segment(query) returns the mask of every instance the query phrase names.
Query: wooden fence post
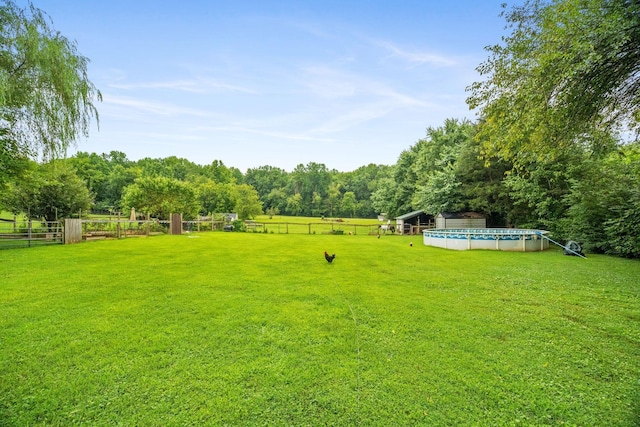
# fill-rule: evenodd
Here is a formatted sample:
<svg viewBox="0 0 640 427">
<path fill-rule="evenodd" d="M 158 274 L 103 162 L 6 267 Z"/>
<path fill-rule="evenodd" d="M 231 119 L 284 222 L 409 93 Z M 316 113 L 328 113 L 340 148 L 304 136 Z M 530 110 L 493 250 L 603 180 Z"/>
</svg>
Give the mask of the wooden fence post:
<svg viewBox="0 0 640 427">
<path fill-rule="evenodd" d="M 82 241 L 82 223 L 81 219 L 68 218 L 64 220 L 64 243 L 67 244 L 77 243 Z"/>
<path fill-rule="evenodd" d="M 175 235 L 179 235 L 182 234 L 182 214 L 178 213 L 176 213 L 171 215 L 171 234 Z"/>
</svg>

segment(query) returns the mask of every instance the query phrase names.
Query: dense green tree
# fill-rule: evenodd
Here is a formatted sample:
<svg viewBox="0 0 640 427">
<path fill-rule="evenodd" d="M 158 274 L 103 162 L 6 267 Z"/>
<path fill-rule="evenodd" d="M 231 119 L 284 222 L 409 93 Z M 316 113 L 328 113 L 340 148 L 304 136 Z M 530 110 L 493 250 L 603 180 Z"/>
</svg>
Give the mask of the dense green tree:
<svg viewBox="0 0 640 427">
<path fill-rule="evenodd" d="M 135 163 L 141 169 L 141 175 L 146 177 L 151 176 L 160 176 L 169 177 L 167 172 L 165 171 L 164 166 L 162 159 L 156 159 L 148 157 L 139 160 Z"/>
<path fill-rule="evenodd" d="M 559 222 L 566 214 L 569 207 L 566 197 L 570 190 L 572 180 L 579 177 L 577 170 L 582 163 L 584 154 L 581 149 L 577 149 L 572 153 L 566 153 L 552 161 L 546 161 L 530 162 L 527 166 L 511 173 L 506 176 L 504 183 L 514 204 L 514 208 L 509 217 L 509 221 L 520 227 L 531 228 L 542 228 L 553 231 L 558 231 Z"/>
<path fill-rule="evenodd" d="M 73 169 L 65 166 L 62 162 L 53 162 L 43 166 L 44 183 L 40 188 L 40 193 L 39 197 L 40 205 L 40 214 L 48 221 L 52 221 L 58 218 L 68 217 L 74 214 L 89 210 L 93 201 L 84 181 L 78 177 Z"/>
<path fill-rule="evenodd" d="M 396 164 L 386 178 L 380 180 L 376 190 L 372 195 L 371 199 L 378 212 L 385 213 L 392 217 L 418 209 L 434 215 L 444 211 L 465 209 L 466 205 L 463 195 L 463 190 L 456 166 L 463 146 L 474 138 L 475 126 L 468 121 L 460 121 L 453 119 L 447 119 L 442 127 L 426 129 L 426 137 L 401 153 Z"/>
<path fill-rule="evenodd" d="M 188 219 L 196 217 L 200 208 L 197 198 L 195 190 L 192 185 L 178 180 L 161 176 L 145 176 L 136 179 L 134 183 L 126 188 L 122 198 L 122 206 L 125 212 L 131 208 L 135 208 L 139 212 L 147 214 L 163 219 L 168 219 L 171 213 L 183 213 L 183 218 Z"/>
<path fill-rule="evenodd" d="M 343 195 L 341 203 L 341 207 L 343 214 L 350 217 L 354 217 L 357 207 L 357 201 L 355 195 L 355 193 L 351 191 L 346 191 Z"/>
<path fill-rule="evenodd" d="M 49 163 L 40 165 L 33 165 L 23 179 L 10 185 L 5 204 L 14 214 L 26 213 L 30 218 L 43 218 L 48 222 L 78 214 L 89 209 L 92 202 L 89 192 L 84 181 L 77 176 L 73 168 L 61 161 L 54 161 Z"/>
<path fill-rule="evenodd" d="M 486 143 L 486 152 L 514 162 L 516 167 L 534 161 L 550 162 L 572 145 L 600 144 L 601 139 L 589 137 L 600 131 L 610 132 L 628 128 L 637 130 L 640 125 L 640 27 L 640 2 L 627 0 L 530 0 L 503 13 L 512 32 L 504 40 L 505 44 L 488 47 L 491 57 L 477 68 L 484 80 L 470 86 L 471 95 L 468 100 L 470 108 L 478 108 L 483 121 L 479 138 Z"/>
<path fill-rule="evenodd" d="M 415 162 L 412 166 L 417 181 L 417 185 L 425 184 L 429 179 L 430 174 L 454 166 L 458 160 L 462 146 L 473 138 L 476 130 L 475 125 L 466 120 L 460 121 L 453 119 L 446 119 L 444 125 L 439 127 L 429 127 L 426 131 L 426 137 L 415 146 Z"/>
<path fill-rule="evenodd" d="M 206 215 L 218 213 L 230 213 L 235 209 L 237 196 L 236 195 L 236 185 L 231 183 L 218 183 L 208 179 L 207 181 L 200 183 L 197 188 L 197 196 L 201 207 L 199 212 L 203 215 Z"/>
<path fill-rule="evenodd" d="M 266 209 L 273 207 L 281 208 L 277 206 L 272 205 L 269 196 L 274 189 L 286 187 L 288 180 L 288 176 L 285 170 L 276 167 L 268 166 L 260 166 L 262 167 L 248 169 L 244 177 L 244 183 L 253 186 L 258 193 L 260 199 Z"/>
<path fill-rule="evenodd" d="M 135 179 L 141 175 L 141 169 L 133 162 L 129 161 L 124 153 L 115 151 L 100 155 L 93 153 L 79 152 L 66 160 L 76 171 L 79 177 L 85 181 L 94 199 L 94 209 L 101 210 L 118 210 L 120 206 L 120 201 L 124 187 L 133 183 Z"/>
<path fill-rule="evenodd" d="M 388 171 L 389 176 L 379 180 L 378 188 L 372 192 L 371 199 L 372 205 L 378 213 L 385 214 L 392 218 L 396 215 L 398 208 L 396 204 L 396 199 L 395 195 L 397 192 L 398 185 L 393 178 L 393 168 Z"/>
<path fill-rule="evenodd" d="M 113 150 L 108 153 L 104 153 L 100 156 L 106 161 L 113 167 L 117 165 L 120 165 L 125 167 L 131 165 L 132 162 L 128 159 L 125 153 L 123 152 Z"/>
<path fill-rule="evenodd" d="M 374 207 L 371 198 L 373 192 L 378 188 L 380 179 L 388 175 L 387 174 L 391 166 L 370 164 L 361 167 L 351 172 L 339 173 L 336 178 L 341 183 L 341 187 L 345 193 L 349 191 L 353 192 L 357 201 L 355 216 L 374 218 L 379 212 Z"/>
<path fill-rule="evenodd" d="M 313 192 L 312 199 L 311 201 L 312 205 L 311 214 L 316 217 L 324 216 L 323 215 L 324 213 L 323 200 L 322 196 L 317 192 Z"/>
<path fill-rule="evenodd" d="M 25 158 L 25 163 L 20 172 L 20 179 L 7 180 L 3 182 L 4 186 L 0 190 L 0 207 L 5 210 L 9 211 L 16 215 L 24 213 L 31 218 L 31 212 L 37 213 L 39 203 L 39 189 L 42 184 L 42 180 L 38 170 L 39 166 L 36 162 Z"/>
<path fill-rule="evenodd" d="M 425 184 L 418 186 L 416 192 L 413 197 L 413 205 L 428 214 L 436 215 L 442 212 L 456 212 L 466 210 L 466 204 L 463 195 L 460 182 L 452 165 L 445 168 L 437 170 L 429 174 L 429 178 Z"/>
<path fill-rule="evenodd" d="M 94 197 L 96 203 L 101 205 L 102 198 L 106 192 L 107 179 L 109 174 L 110 166 L 108 162 L 101 156 L 94 153 L 79 152 L 66 161 L 76 170 L 77 175 L 85 181 L 89 190 Z"/>
<path fill-rule="evenodd" d="M 327 194 L 327 202 L 328 212 L 329 216 L 333 217 L 337 212 L 339 208 L 340 199 L 341 195 L 341 184 L 336 182 L 332 182 L 329 186 Z"/>
<path fill-rule="evenodd" d="M 287 194 L 285 188 L 273 188 L 267 197 L 269 209 L 273 212 L 284 213 L 287 209 Z"/>
<path fill-rule="evenodd" d="M 329 186 L 331 182 L 331 177 L 334 171 L 329 171 L 325 164 L 311 162 L 306 165 L 299 164 L 290 175 L 289 189 L 289 193 L 294 195 L 299 194 L 301 198 L 301 202 L 300 206 L 302 215 L 312 215 L 312 201 L 314 192 L 323 197 L 327 195 Z"/>
<path fill-rule="evenodd" d="M 112 168 L 108 174 L 104 188 L 104 193 L 100 195 L 100 202 L 96 201 L 96 208 L 102 210 L 102 209 L 111 210 L 121 210 L 122 203 L 121 202 L 122 196 L 126 187 L 134 183 L 136 179 L 141 176 L 141 170 L 137 167 L 127 166 L 117 163 Z"/>
<path fill-rule="evenodd" d="M 186 159 L 173 156 L 172 156 L 161 159 L 164 169 L 164 175 L 171 178 L 182 181 L 189 181 L 194 179 L 199 173 L 201 168 L 202 167 Z"/>
<path fill-rule="evenodd" d="M 640 258 L 640 144 L 636 143 L 625 147 L 604 157 L 590 157 L 581 164 L 584 172 L 580 179 L 572 181 L 571 191 L 566 198 L 569 206 L 568 214 L 559 228 L 564 237 L 582 242 L 586 250 L 629 257 Z"/>
<path fill-rule="evenodd" d="M 49 156 L 60 154 L 81 135 L 87 135 L 92 119 L 99 117 L 93 102 L 101 98 L 100 93 L 89 80 L 87 76 L 88 59 L 79 53 L 75 42 L 70 41 L 52 27 L 49 17 L 42 11 L 29 3 L 28 7 L 22 9 L 12 1 L 5 0 L 0 7 L 0 150 L 2 160 L 8 159 L 12 169 L 19 165 L 14 162 L 22 158 L 42 154 Z M 0 172 L 6 171 L 6 166 Z"/>
<path fill-rule="evenodd" d="M 192 180 L 197 176 L 202 174 L 202 167 L 186 159 L 174 156 L 170 156 L 166 158 L 145 158 L 138 161 L 137 164 L 141 169 L 144 176 L 162 176 L 181 181 L 187 181 Z"/>
<path fill-rule="evenodd" d="M 286 208 L 287 212 L 291 215 L 297 216 L 301 214 L 303 209 L 302 204 L 302 197 L 298 192 L 288 198 Z"/>
<path fill-rule="evenodd" d="M 219 160 L 214 160 L 211 164 L 204 166 L 204 175 L 215 182 L 220 183 L 228 183 L 232 182 L 234 176 L 233 172 L 229 168 L 225 166 L 223 162 Z"/>
<path fill-rule="evenodd" d="M 234 212 L 236 212 L 241 220 L 251 219 L 263 213 L 262 208 L 262 203 L 259 199 L 258 194 L 254 188 L 247 184 L 236 185 L 236 200 Z"/>
<path fill-rule="evenodd" d="M 244 175 L 241 170 L 235 167 L 229 167 L 229 170 L 231 178 L 231 182 L 235 182 L 237 184 L 241 184 L 245 183 L 244 180 Z"/>
<path fill-rule="evenodd" d="M 20 149 L 19 145 L 14 141 L 6 138 L 2 138 L 0 134 L 0 196 L 4 188 L 9 182 L 12 179 L 19 179 L 21 174 L 29 168 L 29 157 L 24 154 Z M 2 200 L 0 199 L 0 204 Z"/>
<path fill-rule="evenodd" d="M 454 119 L 447 119 L 442 127 L 427 129 L 427 137 L 417 146 L 416 161 L 413 167 L 416 179 L 416 187 L 412 199 L 412 204 L 414 208 L 422 210 L 431 215 L 436 215 L 442 212 L 453 212 L 466 210 L 467 205 L 463 195 L 462 184 L 457 174 L 458 170 L 456 166 L 463 146 L 474 137 L 475 127 L 468 121 L 460 122 Z"/>
<path fill-rule="evenodd" d="M 414 166 L 417 161 L 419 152 L 424 144 L 424 140 L 420 140 L 414 145 L 401 153 L 395 166 L 391 174 L 395 185 L 380 191 L 384 191 L 389 195 L 387 216 L 394 217 L 416 210 L 412 203 L 413 197 L 415 193 L 418 179 Z"/>
<path fill-rule="evenodd" d="M 504 182 L 506 173 L 512 170 L 511 164 L 498 158 L 486 159 L 482 157 L 482 143 L 471 137 L 462 144 L 458 158 L 455 164 L 456 175 L 461 185 L 461 190 L 468 210 L 485 214 L 488 226 L 504 226 L 513 224 L 518 222 L 518 218 L 513 208 L 513 201 Z"/>
</svg>

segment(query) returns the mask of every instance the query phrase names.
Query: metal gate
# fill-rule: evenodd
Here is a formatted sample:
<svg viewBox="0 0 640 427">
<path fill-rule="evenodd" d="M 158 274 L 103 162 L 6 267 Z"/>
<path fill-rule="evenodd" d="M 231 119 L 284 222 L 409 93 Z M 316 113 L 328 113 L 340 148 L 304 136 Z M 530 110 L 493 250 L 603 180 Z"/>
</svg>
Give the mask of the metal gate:
<svg viewBox="0 0 640 427">
<path fill-rule="evenodd" d="M 64 240 L 62 221 L 45 222 L 29 220 L 25 222 L 19 221 L 6 221 L 0 222 L 0 249 L 26 247 L 38 246 L 54 244 L 62 244 Z"/>
</svg>

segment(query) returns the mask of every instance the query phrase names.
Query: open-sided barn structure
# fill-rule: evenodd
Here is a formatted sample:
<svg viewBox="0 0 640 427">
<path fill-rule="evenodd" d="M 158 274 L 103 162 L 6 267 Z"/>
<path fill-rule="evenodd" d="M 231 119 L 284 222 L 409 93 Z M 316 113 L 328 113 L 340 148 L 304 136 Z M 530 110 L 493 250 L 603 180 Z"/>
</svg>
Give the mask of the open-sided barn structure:
<svg viewBox="0 0 640 427">
<path fill-rule="evenodd" d="M 396 217 L 396 232 L 405 235 L 421 233 L 423 229 L 433 228 L 435 224 L 433 216 L 425 213 L 422 211 L 415 211 Z"/>
</svg>

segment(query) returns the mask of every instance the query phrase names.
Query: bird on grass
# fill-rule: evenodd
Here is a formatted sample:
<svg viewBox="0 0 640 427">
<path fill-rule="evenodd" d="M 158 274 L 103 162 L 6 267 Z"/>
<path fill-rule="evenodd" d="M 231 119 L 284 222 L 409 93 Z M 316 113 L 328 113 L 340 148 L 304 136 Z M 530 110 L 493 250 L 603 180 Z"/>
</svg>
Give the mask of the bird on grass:
<svg viewBox="0 0 640 427">
<path fill-rule="evenodd" d="M 324 255 L 324 256 L 327 261 L 327 262 L 332 263 L 336 255 L 335 254 L 329 255 L 325 250 Z"/>
</svg>

